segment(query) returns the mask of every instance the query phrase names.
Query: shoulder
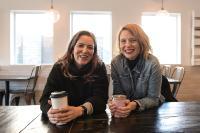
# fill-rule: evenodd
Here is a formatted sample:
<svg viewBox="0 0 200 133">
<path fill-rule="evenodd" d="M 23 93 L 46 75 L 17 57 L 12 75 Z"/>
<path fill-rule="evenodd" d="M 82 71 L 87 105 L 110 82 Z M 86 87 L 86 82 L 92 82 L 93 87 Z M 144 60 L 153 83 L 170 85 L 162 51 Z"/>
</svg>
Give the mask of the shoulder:
<svg viewBox="0 0 200 133">
<path fill-rule="evenodd" d="M 92 75 L 102 75 L 100 76 L 106 75 L 107 72 L 106 67 L 103 61 L 101 61 L 97 63 L 96 67 L 93 72 Z"/>
<path fill-rule="evenodd" d="M 150 54 L 148 58 L 149 59 L 147 59 L 145 64 L 147 65 L 144 65 L 148 68 L 150 68 L 157 71 L 158 70 L 162 71 L 161 70 L 161 69 L 159 61 L 157 58 L 158 57 L 153 56 L 155 55 Z"/>
<path fill-rule="evenodd" d="M 51 70 L 51 74 L 55 75 L 57 73 L 58 74 L 59 73 L 60 74 L 62 70 L 61 69 L 61 64 L 57 63 L 55 63 L 52 68 Z"/>
<path fill-rule="evenodd" d="M 100 70 L 105 69 L 106 68 L 104 62 L 100 60 L 101 61 L 98 61 L 96 69 L 97 71 Z"/>
<path fill-rule="evenodd" d="M 56 62 L 53 66 L 52 69 L 53 70 L 61 70 L 61 64 L 60 64 Z"/>
<path fill-rule="evenodd" d="M 158 64 L 160 64 L 158 58 L 155 56 L 151 54 L 150 54 L 147 60 L 146 59 L 147 63 L 154 64 L 160 65 Z"/>
<path fill-rule="evenodd" d="M 124 56 L 120 54 L 118 55 L 112 59 L 111 64 L 113 65 L 117 65 L 122 64 L 123 60 L 124 60 Z"/>
<path fill-rule="evenodd" d="M 61 64 L 57 62 L 53 65 L 53 68 L 61 68 Z"/>
</svg>

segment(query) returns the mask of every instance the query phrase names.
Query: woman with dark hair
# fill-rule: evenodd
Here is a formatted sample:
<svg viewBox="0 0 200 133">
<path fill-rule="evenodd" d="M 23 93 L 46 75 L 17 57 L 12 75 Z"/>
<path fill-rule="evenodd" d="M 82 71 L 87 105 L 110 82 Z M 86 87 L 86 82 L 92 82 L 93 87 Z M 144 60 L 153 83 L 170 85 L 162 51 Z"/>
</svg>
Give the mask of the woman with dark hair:
<svg viewBox="0 0 200 133">
<path fill-rule="evenodd" d="M 148 37 L 139 25 L 135 24 L 127 24 L 121 29 L 118 35 L 118 45 L 120 50 L 120 54 L 113 59 L 111 63 L 111 74 L 113 81 L 113 95 L 125 95 L 127 98 L 126 103 L 124 107 L 117 107 L 114 102 L 110 101 L 108 104 L 112 114 L 116 117 L 127 117 L 131 112 L 136 110 L 141 111 L 146 110 L 159 105 L 161 86 L 162 79 L 160 66 L 159 62 L 157 58 L 151 54 L 151 48 Z"/>
<path fill-rule="evenodd" d="M 42 113 L 47 115 L 51 123 L 57 124 L 58 123 L 66 123 L 78 117 L 88 115 L 100 113 L 104 112 L 105 110 L 108 97 L 108 82 L 105 65 L 99 58 L 97 54 L 97 46 L 95 36 L 91 33 L 87 31 L 80 31 L 74 35 L 72 39 L 69 44 L 68 49 L 64 56 L 57 61 L 54 65 L 50 73 L 40 101 Z M 51 103 L 49 98 L 52 92 L 54 92 L 65 91 L 68 93 L 68 102 L 69 106 L 64 107 L 61 109 L 51 109 Z"/>
</svg>

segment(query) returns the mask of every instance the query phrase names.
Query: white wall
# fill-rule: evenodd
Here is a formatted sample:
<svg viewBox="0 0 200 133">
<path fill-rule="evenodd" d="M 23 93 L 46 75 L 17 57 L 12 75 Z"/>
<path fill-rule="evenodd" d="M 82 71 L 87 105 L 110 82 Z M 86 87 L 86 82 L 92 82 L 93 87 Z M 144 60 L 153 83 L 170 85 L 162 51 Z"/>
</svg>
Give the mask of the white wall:
<svg viewBox="0 0 200 133">
<path fill-rule="evenodd" d="M 140 24 L 141 18 L 141 13 L 147 11 L 158 11 L 161 7 L 161 0 L 75 0 L 54 0 L 54 8 L 60 12 L 62 18 L 55 25 L 54 33 L 55 31 L 54 40 L 54 61 L 64 53 L 67 43 L 69 39 L 70 11 L 73 10 L 79 10 L 106 11 L 110 11 L 112 12 L 113 44 L 113 55 L 116 55 L 116 36 L 118 31 L 120 27 L 128 23 L 136 23 Z M 50 8 L 50 0 L 0 0 L 0 64 L 10 64 L 10 42 L 9 15 L 10 10 L 46 10 Z M 185 65 L 190 65 L 191 41 L 191 14 L 192 10 L 200 10 L 199 6 L 200 2 L 199 0 L 164 0 L 164 6 L 168 11 L 173 12 L 182 13 L 181 20 L 182 25 L 181 30 L 182 64 Z"/>
</svg>

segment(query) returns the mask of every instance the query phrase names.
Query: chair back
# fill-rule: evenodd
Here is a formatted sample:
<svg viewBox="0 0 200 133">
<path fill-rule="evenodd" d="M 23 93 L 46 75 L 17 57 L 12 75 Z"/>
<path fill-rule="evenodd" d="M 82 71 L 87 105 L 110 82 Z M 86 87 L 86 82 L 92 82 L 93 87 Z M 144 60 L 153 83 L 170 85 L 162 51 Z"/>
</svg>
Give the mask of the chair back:
<svg viewBox="0 0 200 133">
<path fill-rule="evenodd" d="M 51 70 L 53 66 L 54 65 L 41 65 L 40 70 L 38 76 L 37 83 L 36 81 L 35 91 L 36 95 L 35 93 L 36 100 L 36 104 L 39 104 L 39 100 L 42 94 L 45 87 L 45 85 L 47 81 L 47 79 Z"/>
<path fill-rule="evenodd" d="M 113 82 L 111 76 L 111 66 L 112 65 L 108 64 L 106 66 L 107 75 L 109 83 L 109 87 L 108 90 L 109 98 L 111 98 L 113 93 Z"/>
<path fill-rule="evenodd" d="M 47 81 L 47 79 L 51 70 L 53 66 L 54 65 L 41 65 L 40 68 L 40 70 L 38 74 L 38 79 L 36 85 L 36 90 L 43 91 L 44 88 Z"/>
<path fill-rule="evenodd" d="M 176 66 L 172 74 L 172 78 L 176 80 L 178 80 L 182 82 L 182 81 L 184 77 L 185 72 L 184 67 L 178 66 Z"/>
<path fill-rule="evenodd" d="M 110 82 L 111 72 L 111 67 L 108 63 L 106 66 L 107 75 L 109 83 Z"/>
<path fill-rule="evenodd" d="M 166 77 L 170 77 L 171 75 L 171 65 L 163 65 L 162 71 L 162 75 Z"/>
<path fill-rule="evenodd" d="M 35 88 L 38 77 L 41 67 L 42 66 L 34 66 L 31 72 L 30 76 L 30 80 L 28 82 L 26 89 L 26 93 L 29 91 L 33 92 Z M 30 86 L 31 85 L 31 88 L 29 88 Z M 31 83 L 31 81 L 32 82 L 32 86 Z"/>
<path fill-rule="evenodd" d="M 177 94 L 183 79 L 185 74 L 185 70 L 184 67 L 178 66 L 176 66 L 172 74 L 172 77 L 170 78 L 180 81 L 180 82 L 177 86 L 175 90 L 173 90 L 173 94 L 175 98 Z"/>
</svg>

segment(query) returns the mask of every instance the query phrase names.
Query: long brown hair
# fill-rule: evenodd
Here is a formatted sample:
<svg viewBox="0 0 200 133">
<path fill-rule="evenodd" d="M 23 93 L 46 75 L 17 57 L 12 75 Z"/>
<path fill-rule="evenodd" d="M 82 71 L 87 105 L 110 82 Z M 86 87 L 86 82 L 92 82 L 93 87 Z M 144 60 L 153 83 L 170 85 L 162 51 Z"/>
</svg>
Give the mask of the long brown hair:
<svg viewBox="0 0 200 133">
<path fill-rule="evenodd" d="M 74 48 L 77 42 L 80 38 L 80 37 L 84 35 L 88 36 L 92 38 L 94 43 L 94 52 L 92 60 L 90 61 L 92 65 L 92 69 L 86 74 L 85 73 L 84 78 L 87 82 L 87 80 L 91 80 L 91 77 L 90 77 L 92 73 L 93 73 L 97 66 L 97 64 L 101 62 L 97 54 L 97 46 L 96 39 L 93 33 L 92 33 L 88 31 L 80 31 L 76 33 L 73 37 L 70 42 L 67 50 L 63 57 L 60 58 L 57 62 L 57 63 L 61 64 L 61 68 L 63 72 L 63 73 L 66 77 L 70 77 L 72 80 L 74 76 L 69 72 L 69 64 L 74 62 L 74 58 L 73 53 Z"/>
<path fill-rule="evenodd" d="M 141 57 L 142 55 L 144 59 L 147 59 L 149 55 L 150 52 L 152 51 L 151 48 L 148 36 L 146 34 L 140 26 L 136 24 L 128 24 L 123 27 L 121 29 L 118 35 L 118 45 L 120 45 L 120 36 L 122 31 L 126 30 L 130 32 L 137 40 L 139 44 L 141 49 L 140 53 Z"/>
</svg>

